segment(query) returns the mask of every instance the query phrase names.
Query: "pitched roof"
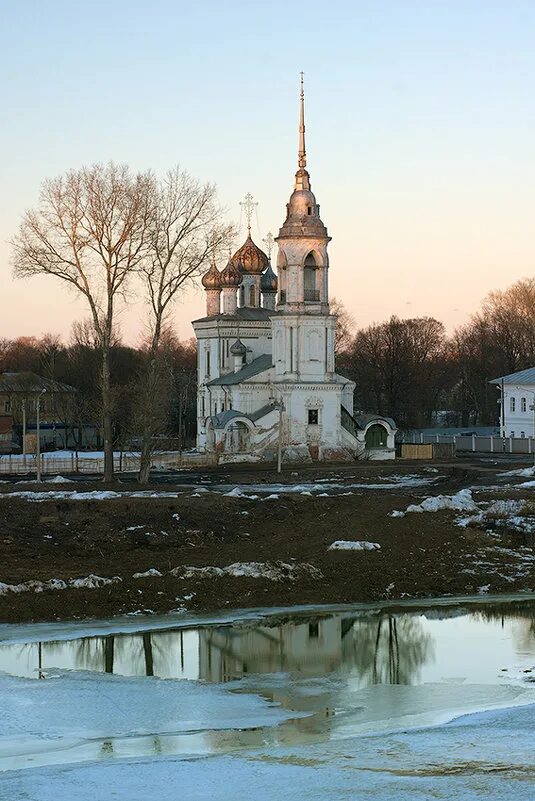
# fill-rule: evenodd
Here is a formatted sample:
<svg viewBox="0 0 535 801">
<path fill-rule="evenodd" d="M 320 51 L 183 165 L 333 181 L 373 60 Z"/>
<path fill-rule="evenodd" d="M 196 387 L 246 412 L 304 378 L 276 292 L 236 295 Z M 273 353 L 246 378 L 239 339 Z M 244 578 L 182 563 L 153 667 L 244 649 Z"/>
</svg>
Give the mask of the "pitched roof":
<svg viewBox="0 0 535 801">
<path fill-rule="evenodd" d="M 510 385 L 513 384 L 535 384 L 535 367 L 533 367 L 510 374 L 489 381 L 490 384 L 499 385 L 502 383 Z"/>
<path fill-rule="evenodd" d="M 233 385 L 241 383 L 256 375 L 265 371 L 272 367 L 272 354 L 262 354 L 237 372 L 227 374 L 208 382 L 207 386 L 229 385 Z"/>
<path fill-rule="evenodd" d="M 5 372 L 0 375 L 0 393 L 5 394 L 13 394 L 17 393 L 24 394 L 37 394 L 42 392 L 67 393 L 76 392 L 75 388 L 67 384 L 45 378 L 31 372 Z"/>
<path fill-rule="evenodd" d="M 258 307 L 248 307 L 238 307 L 235 314 L 218 314 L 205 317 L 194 320 L 193 323 L 219 320 L 223 321 L 267 321 L 272 317 L 278 315 L 279 311 Z"/>
<path fill-rule="evenodd" d="M 273 403 L 269 403 L 252 413 L 248 415 L 251 420 L 255 422 L 268 414 L 272 411 L 279 408 L 277 404 Z"/>
</svg>

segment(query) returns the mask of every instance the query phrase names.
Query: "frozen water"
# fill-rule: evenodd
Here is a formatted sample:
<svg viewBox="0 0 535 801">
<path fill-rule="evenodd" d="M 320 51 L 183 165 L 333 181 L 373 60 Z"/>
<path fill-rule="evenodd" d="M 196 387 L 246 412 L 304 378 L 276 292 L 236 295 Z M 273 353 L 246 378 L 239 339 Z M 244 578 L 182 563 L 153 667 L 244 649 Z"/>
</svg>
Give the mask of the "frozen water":
<svg viewBox="0 0 535 801">
<path fill-rule="evenodd" d="M 386 801 L 408 801 L 432 799 L 447 801 L 533 801 L 533 743 L 535 712 L 533 706 L 463 717 L 443 726 L 398 732 L 380 736 L 355 737 L 305 746 L 288 744 L 203 759 L 179 759 L 165 756 L 165 740 L 155 744 L 155 758 L 139 758 L 125 762 L 109 760 L 75 766 L 54 766 L 8 773 L 2 777 L 2 797 L 11 801 L 34 799 L 41 801 L 91 801 L 110 798 L 138 801 L 155 798 L 161 801 L 242 801 L 286 801 L 297 796 L 304 801 L 339 801 L 343 799 Z M 109 757 L 114 746 L 110 742 Z"/>
<path fill-rule="evenodd" d="M 71 623 L 64 627 L 71 640 L 61 640 L 60 626 L 36 627 L 44 641 L 23 643 L 19 626 L 10 642 L 0 643 L 0 670 L 23 668 L 31 675 L 44 663 L 48 678 L 42 681 L 0 675 L 3 731 L 0 737 L 1 801 L 143 801 L 154 798 L 160 801 L 285 801 L 296 796 L 305 801 L 451 799 L 455 801 L 533 801 L 533 744 L 535 721 L 535 687 L 523 679 L 535 664 L 534 603 L 497 608 L 479 603 L 433 607 L 405 612 L 360 608 L 318 615 L 311 609 L 270 619 L 254 609 L 231 622 L 192 627 L 191 620 L 180 628 L 110 635 L 110 623 L 103 624 L 99 638 L 84 623 L 77 632 Z M 110 667 L 128 677 L 104 673 Z"/>
</svg>

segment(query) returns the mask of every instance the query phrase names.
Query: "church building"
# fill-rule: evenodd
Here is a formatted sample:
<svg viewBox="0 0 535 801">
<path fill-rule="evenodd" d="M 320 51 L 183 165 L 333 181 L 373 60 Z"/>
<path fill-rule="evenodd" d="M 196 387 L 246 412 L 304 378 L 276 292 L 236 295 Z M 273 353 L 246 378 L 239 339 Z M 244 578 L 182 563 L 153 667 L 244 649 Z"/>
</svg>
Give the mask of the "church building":
<svg viewBox="0 0 535 801">
<path fill-rule="evenodd" d="M 192 322 L 198 342 L 198 450 L 217 453 L 221 461 L 273 460 L 280 449 L 284 461 L 375 459 L 394 458 L 395 423 L 391 419 L 369 414 L 353 414 L 354 383 L 335 372 L 335 337 L 336 317 L 329 310 L 329 236 L 320 216 L 320 208 L 313 193 L 306 165 L 303 87 L 301 83 L 298 165 L 293 192 L 286 208 L 286 218 L 275 241 L 278 246 L 277 275 L 268 256 L 252 240 L 249 213 L 247 239 L 220 271 L 214 263 L 201 280 L 206 292 L 206 316 Z"/>
</svg>

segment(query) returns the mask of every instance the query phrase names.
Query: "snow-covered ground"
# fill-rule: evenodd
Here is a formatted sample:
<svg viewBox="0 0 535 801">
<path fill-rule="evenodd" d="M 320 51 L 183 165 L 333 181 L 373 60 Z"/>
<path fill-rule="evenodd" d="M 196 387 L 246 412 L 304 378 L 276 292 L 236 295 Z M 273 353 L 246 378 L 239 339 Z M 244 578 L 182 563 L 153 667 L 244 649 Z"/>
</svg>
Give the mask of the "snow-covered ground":
<svg viewBox="0 0 535 801">
<path fill-rule="evenodd" d="M 391 490 L 429 486 L 437 480 L 437 476 L 425 477 L 414 475 L 394 475 L 385 477 L 377 483 L 368 482 L 346 483 L 328 479 L 315 483 L 261 484 L 229 485 L 214 485 L 208 488 L 200 485 L 182 485 L 177 491 L 155 490 L 100 490 L 86 491 L 72 488 L 52 490 L 19 490 L 4 492 L 1 496 L 23 499 L 33 502 L 41 502 L 53 500 L 89 500 L 100 501 L 111 500 L 123 497 L 140 498 L 174 498 L 186 491 L 197 497 L 206 492 L 218 493 L 227 497 L 254 500 L 278 499 L 283 494 L 315 495 L 319 497 L 327 497 L 333 495 L 351 495 L 353 490 Z M 60 478 L 50 479 L 50 483 L 62 483 Z"/>
</svg>

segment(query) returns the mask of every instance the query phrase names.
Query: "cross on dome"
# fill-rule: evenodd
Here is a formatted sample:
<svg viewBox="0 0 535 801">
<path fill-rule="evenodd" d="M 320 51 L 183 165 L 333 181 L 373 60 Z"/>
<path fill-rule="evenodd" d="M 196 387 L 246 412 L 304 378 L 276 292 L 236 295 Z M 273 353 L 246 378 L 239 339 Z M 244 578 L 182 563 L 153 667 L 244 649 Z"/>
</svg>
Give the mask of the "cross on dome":
<svg viewBox="0 0 535 801">
<path fill-rule="evenodd" d="M 250 236 L 251 232 L 251 223 L 253 214 L 255 209 L 258 205 L 258 202 L 255 202 L 253 197 L 251 193 L 246 193 L 244 200 L 240 202 L 240 206 L 243 208 L 247 222 L 248 236 Z"/>
</svg>

